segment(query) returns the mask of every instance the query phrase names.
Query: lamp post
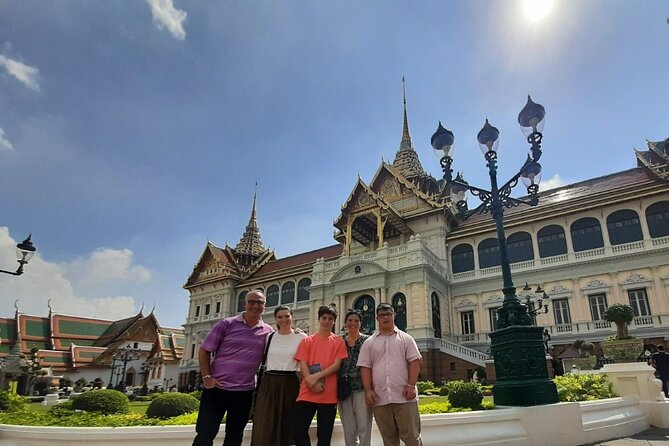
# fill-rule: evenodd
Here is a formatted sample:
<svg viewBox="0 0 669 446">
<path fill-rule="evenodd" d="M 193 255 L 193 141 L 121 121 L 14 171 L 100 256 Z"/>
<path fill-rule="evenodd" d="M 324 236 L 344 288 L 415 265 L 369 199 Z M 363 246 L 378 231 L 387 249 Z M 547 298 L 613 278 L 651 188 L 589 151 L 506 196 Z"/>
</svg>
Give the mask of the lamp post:
<svg viewBox="0 0 669 446">
<path fill-rule="evenodd" d="M 16 271 L 12 271 L 0 270 L 1 274 L 2 273 L 18 276 L 24 273 L 23 268 L 27 264 L 34 254 L 36 250 L 31 240 L 31 235 L 29 235 L 27 239 L 17 245 L 17 250 L 16 252 L 19 265 L 18 269 Z"/>
<path fill-rule="evenodd" d="M 442 126 L 441 121 L 430 141 L 435 152 L 443 153 L 440 162 L 444 174 L 445 186 L 449 190 L 452 201 L 456 203 L 459 217 L 464 220 L 474 215 L 489 213 L 494 221 L 499 247 L 504 299 L 502 306 L 498 311 L 498 320 L 494 332 L 489 333 L 497 380 L 493 390 L 495 405 L 527 406 L 558 402 L 556 386 L 549 378 L 542 333 L 544 328 L 533 325 L 533 316 L 518 298 L 513 284 L 504 226 L 504 209 L 523 205 L 536 206 L 538 202 L 538 186 L 541 176 L 541 166 L 538 162 L 541 156 L 542 133 L 545 113 L 544 106 L 534 103 L 528 95 L 528 102 L 518 115 L 518 121 L 530 147 L 530 153 L 520 170 L 510 179 L 500 187 L 497 178 L 497 156 L 499 131 L 487 121 L 476 137 L 486 160 L 490 179 L 490 190 L 469 185 L 460 173 L 453 180 L 452 173 L 454 134 Z M 522 200 L 509 196 L 520 178 L 527 188 L 528 197 Z M 473 210 L 468 209 L 466 198 L 467 191 L 480 198 L 481 204 Z"/>
<path fill-rule="evenodd" d="M 125 392 L 125 376 L 128 362 L 139 359 L 140 357 L 139 350 L 133 348 L 128 345 L 114 355 L 114 362 L 118 361 L 120 363 L 115 367 L 119 369 L 119 371 L 117 374 L 116 384 L 114 388 L 122 392 Z M 113 374 L 113 367 L 112 372 Z"/>
</svg>

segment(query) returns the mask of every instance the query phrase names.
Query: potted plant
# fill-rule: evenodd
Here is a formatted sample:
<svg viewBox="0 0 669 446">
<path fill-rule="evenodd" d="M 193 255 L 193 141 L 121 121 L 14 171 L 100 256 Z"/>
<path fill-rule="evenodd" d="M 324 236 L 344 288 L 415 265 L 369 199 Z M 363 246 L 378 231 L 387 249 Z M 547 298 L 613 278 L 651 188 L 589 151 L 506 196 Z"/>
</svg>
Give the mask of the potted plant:
<svg viewBox="0 0 669 446">
<path fill-rule="evenodd" d="M 604 314 L 605 320 L 616 324 L 617 334 L 611 337 L 602 343 L 602 348 L 606 356 L 615 359 L 616 362 L 636 362 L 643 349 L 643 340 L 635 338 L 629 335 L 628 331 L 629 323 L 632 322 L 634 316 L 632 308 L 629 305 L 617 303 L 608 307 Z"/>
<path fill-rule="evenodd" d="M 585 341 L 581 339 L 577 339 L 572 343 L 572 347 L 578 351 L 580 357 L 571 359 L 571 363 L 581 370 L 592 370 L 596 364 L 597 359 L 594 353 L 595 349 L 595 345 L 593 343 Z"/>
</svg>

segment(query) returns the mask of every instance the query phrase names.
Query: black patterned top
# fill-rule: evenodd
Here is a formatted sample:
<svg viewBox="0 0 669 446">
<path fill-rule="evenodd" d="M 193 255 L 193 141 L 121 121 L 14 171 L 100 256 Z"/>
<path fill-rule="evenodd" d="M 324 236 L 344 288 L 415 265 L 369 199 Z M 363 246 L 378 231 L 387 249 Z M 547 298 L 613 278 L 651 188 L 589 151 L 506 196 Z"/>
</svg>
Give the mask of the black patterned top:
<svg viewBox="0 0 669 446">
<path fill-rule="evenodd" d="M 362 344 L 369 338 L 369 336 L 361 333 L 359 338 L 357 339 L 352 347 L 347 344 L 345 336 L 343 337 L 347 348 L 348 359 L 343 360 L 338 373 L 341 376 L 348 376 L 352 392 L 355 392 L 364 390 L 362 385 L 359 367 L 357 367 L 357 363 Z"/>
</svg>

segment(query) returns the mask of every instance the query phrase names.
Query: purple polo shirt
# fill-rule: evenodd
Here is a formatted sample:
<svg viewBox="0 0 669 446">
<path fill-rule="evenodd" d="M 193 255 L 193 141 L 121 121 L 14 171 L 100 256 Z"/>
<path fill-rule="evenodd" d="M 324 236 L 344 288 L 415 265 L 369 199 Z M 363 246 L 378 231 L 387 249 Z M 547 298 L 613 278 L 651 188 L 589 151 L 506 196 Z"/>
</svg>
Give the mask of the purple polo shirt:
<svg viewBox="0 0 669 446">
<path fill-rule="evenodd" d="M 214 325 L 203 341 L 201 348 L 210 352 L 215 352 L 210 370 L 213 377 L 219 381 L 219 387 L 225 390 L 238 391 L 254 390 L 256 383 L 256 374 L 264 352 L 265 342 L 268 334 L 274 331 L 272 327 L 260 320 L 258 324 L 250 328 L 244 321 L 243 313 L 233 317 L 225 318 Z"/>
</svg>

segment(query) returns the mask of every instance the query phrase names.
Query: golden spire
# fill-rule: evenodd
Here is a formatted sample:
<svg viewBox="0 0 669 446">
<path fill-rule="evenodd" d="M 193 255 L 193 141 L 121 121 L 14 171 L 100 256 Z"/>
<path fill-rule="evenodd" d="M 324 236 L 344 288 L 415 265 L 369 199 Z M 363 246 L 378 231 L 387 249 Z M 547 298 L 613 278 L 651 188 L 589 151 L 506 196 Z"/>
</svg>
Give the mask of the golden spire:
<svg viewBox="0 0 669 446">
<path fill-rule="evenodd" d="M 406 99 L 405 78 L 402 76 L 403 88 L 403 128 L 401 141 L 393 165 L 405 178 L 410 179 L 416 177 L 424 177 L 426 174 L 413 147 L 409 130 L 407 112 Z"/>
<path fill-rule="evenodd" d="M 260 233 L 257 222 L 256 210 L 257 188 L 257 181 L 255 187 L 252 210 L 250 218 L 245 231 L 240 241 L 234 250 L 238 253 L 237 254 L 257 257 L 265 251 L 260 235 Z"/>
</svg>

